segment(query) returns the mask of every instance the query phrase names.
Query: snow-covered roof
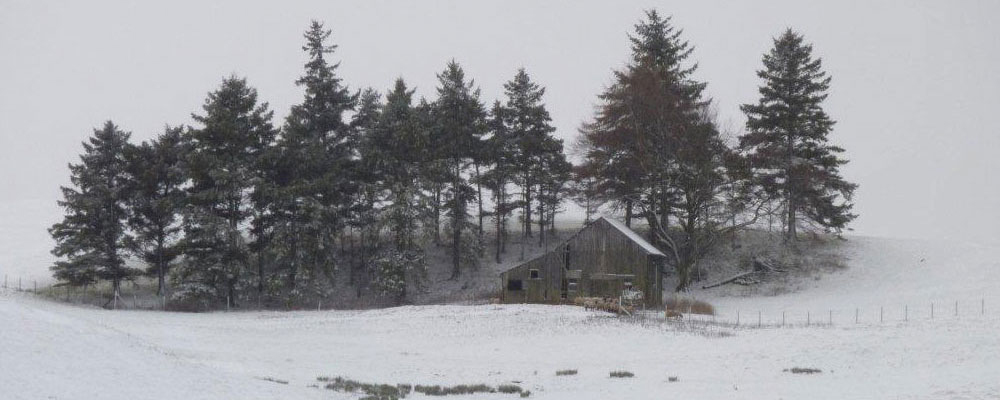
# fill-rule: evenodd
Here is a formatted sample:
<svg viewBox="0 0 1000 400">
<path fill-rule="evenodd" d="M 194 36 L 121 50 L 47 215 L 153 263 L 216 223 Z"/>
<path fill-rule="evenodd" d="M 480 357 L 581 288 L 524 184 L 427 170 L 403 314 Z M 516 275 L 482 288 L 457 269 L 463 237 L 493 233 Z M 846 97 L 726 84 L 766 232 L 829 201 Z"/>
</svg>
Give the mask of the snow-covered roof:
<svg viewBox="0 0 1000 400">
<path fill-rule="evenodd" d="M 603 219 L 625 235 L 631 240 L 637 244 L 650 254 L 653 255 L 665 256 L 663 253 L 637 233 L 622 223 L 610 217 L 602 215 L 598 219 Z"/>
</svg>

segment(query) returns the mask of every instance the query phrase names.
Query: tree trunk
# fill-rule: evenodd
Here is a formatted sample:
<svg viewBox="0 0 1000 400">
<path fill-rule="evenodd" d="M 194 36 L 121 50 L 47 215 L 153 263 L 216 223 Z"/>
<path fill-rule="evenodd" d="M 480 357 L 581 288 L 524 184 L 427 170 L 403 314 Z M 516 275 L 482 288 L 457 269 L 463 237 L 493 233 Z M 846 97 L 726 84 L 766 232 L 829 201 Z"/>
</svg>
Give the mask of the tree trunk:
<svg viewBox="0 0 1000 400">
<path fill-rule="evenodd" d="M 631 223 L 633 216 L 633 203 L 631 199 L 625 199 L 625 226 L 631 228 Z"/>
</svg>

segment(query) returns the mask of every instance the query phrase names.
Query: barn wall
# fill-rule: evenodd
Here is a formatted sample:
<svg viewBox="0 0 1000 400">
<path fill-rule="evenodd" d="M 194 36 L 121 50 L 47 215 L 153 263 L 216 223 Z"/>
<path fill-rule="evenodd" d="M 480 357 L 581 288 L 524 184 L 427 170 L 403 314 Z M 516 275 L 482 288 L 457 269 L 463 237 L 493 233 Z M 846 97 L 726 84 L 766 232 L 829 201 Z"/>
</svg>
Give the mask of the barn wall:
<svg viewBox="0 0 1000 400">
<path fill-rule="evenodd" d="M 586 227 L 568 240 L 543 256 L 529 261 L 502 274 L 502 301 L 506 303 L 559 303 L 563 288 L 564 271 L 580 270 L 580 278 L 576 295 L 597 297 L 616 296 L 622 291 L 623 278 L 607 279 L 609 275 L 632 275 L 633 288 L 643 291 L 646 306 L 659 307 L 662 303 L 662 276 L 659 272 L 664 257 L 649 254 L 645 249 L 605 220 L 599 219 Z M 521 280 L 523 290 L 517 291 L 507 290 L 509 280 Z M 530 279 L 529 273 L 533 269 L 539 270 L 539 279 Z M 570 294 L 567 300 L 571 301 L 574 295 Z"/>
</svg>

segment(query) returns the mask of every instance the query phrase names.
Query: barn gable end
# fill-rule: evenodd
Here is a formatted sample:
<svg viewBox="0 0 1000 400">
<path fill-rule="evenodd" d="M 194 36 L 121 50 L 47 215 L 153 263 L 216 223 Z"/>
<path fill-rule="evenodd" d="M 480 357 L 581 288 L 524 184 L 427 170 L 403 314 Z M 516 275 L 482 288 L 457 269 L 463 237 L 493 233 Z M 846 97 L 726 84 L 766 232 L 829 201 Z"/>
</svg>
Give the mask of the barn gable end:
<svg viewBox="0 0 1000 400">
<path fill-rule="evenodd" d="M 658 308 L 662 303 L 662 271 L 665 255 L 636 233 L 619 222 L 602 216 L 585 227 L 549 252 L 501 273 L 501 301 L 505 303 L 554 303 L 570 302 L 576 297 L 618 297 L 625 288 L 642 291 L 644 305 Z"/>
</svg>

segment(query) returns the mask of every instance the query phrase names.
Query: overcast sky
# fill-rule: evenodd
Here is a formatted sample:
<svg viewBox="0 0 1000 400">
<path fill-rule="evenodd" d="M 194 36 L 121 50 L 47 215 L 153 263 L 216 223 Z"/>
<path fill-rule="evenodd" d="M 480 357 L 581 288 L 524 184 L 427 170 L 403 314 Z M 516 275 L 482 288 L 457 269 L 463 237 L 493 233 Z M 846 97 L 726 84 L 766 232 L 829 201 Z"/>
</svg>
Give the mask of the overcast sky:
<svg viewBox="0 0 1000 400">
<path fill-rule="evenodd" d="M 592 111 L 597 94 L 629 56 L 627 34 L 649 7 L 669 16 L 695 49 L 691 58 L 700 65 L 695 78 L 706 82 L 724 126 L 738 133 L 744 121 L 738 104 L 756 101 L 761 56 L 772 44 L 772 38 L 789 26 L 803 34 L 834 80 L 826 110 L 838 122 L 830 140 L 847 148 L 844 177 L 857 183 L 855 234 L 902 237 L 937 237 L 1000 243 L 1000 180 L 994 174 L 1000 171 L 1000 28 L 996 27 L 1000 1 L 930 2 L 771 1 L 607 2 L 561 1 L 333 2 L 166 1 L 158 2 L 57 2 L 0 0 L 0 254 L 0 264 L 42 262 L 52 244 L 44 230 L 60 216 L 58 187 L 68 181 L 67 163 L 76 161 L 84 139 L 105 120 L 113 120 L 140 142 L 161 132 L 164 124 L 188 124 L 208 93 L 228 74 L 246 76 L 281 119 L 303 94 L 293 83 L 303 70 L 302 33 L 313 18 L 332 29 L 340 75 L 351 88 L 373 87 L 384 93 L 396 77 L 402 76 L 424 96 L 433 97 L 436 77 L 449 59 L 456 59 L 481 88 L 486 104 L 502 96 L 502 84 L 522 66 L 547 90 L 545 99 L 561 138 L 571 140 Z"/>
</svg>

